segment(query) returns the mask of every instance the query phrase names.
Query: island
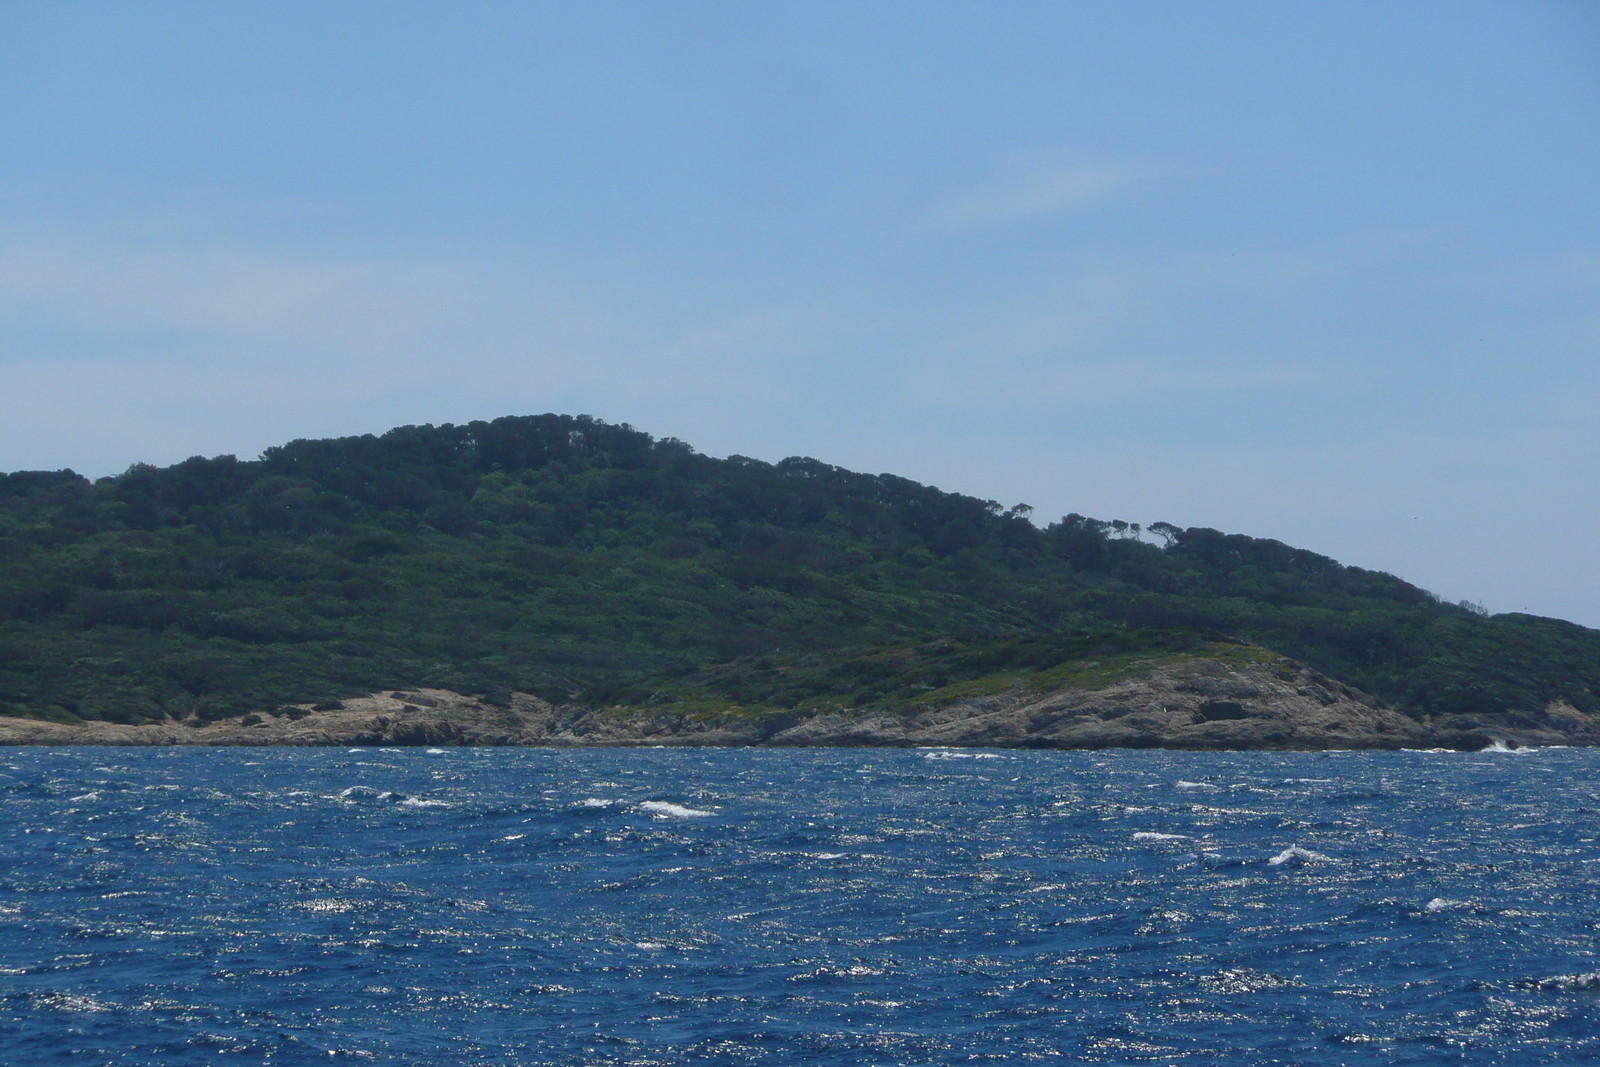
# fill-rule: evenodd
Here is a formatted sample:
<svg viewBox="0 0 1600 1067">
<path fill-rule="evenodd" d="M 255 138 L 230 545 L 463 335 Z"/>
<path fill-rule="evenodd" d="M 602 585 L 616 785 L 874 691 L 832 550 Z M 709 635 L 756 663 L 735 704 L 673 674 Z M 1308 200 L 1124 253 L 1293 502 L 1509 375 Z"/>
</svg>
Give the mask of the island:
<svg viewBox="0 0 1600 1067">
<path fill-rule="evenodd" d="M 67 470 L 0 474 L 0 743 L 202 745 L 828 745 L 1232 749 L 1472 748 L 1600 742 L 1600 632 L 1568 622 L 1447 602 L 1399 578 L 1264 539 L 1194 527 L 1068 516 L 1040 525 L 1030 510 L 796 457 L 776 463 L 704 456 L 685 443 L 583 416 L 537 415 L 282 445 L 253 460 L 199 457 L 92 481 Z"/>
</svg>

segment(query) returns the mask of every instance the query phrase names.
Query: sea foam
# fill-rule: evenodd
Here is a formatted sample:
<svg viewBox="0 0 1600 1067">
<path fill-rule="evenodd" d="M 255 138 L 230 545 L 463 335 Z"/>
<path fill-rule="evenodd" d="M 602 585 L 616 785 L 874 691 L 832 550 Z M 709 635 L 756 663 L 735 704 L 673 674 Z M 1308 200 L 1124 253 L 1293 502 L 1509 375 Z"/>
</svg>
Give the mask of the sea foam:
<svg viewBox="0 0 1600 1067">
<path fill-rule="evenodd" d="M 1271 865 L 1275 866 L 1308 862 L 1338 862 L 1331 857 L 1296 845 L 1292 845 L 1266 861 Z"/>
<path fill-rule="evenodd" d="M 715 813 L 708 811 L 695 809 L 664 801 L 644 801 L 637 805 L 639 809 L 661 817 L 686 818 L 697 818 L 710 817 Z"/>
</svg>

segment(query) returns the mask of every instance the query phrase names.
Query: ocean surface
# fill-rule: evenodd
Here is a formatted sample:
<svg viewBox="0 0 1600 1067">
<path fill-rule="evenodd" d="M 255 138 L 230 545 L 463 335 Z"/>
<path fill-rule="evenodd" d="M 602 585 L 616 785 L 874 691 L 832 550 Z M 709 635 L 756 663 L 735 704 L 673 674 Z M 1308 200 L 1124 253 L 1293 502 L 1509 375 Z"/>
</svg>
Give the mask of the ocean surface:
<svg viewBox="0 0 1600 1067">
<path fill-rule="evenodd" d="M 22 749 L 0 750 L 0 1062 L 7 1064 L 792 1064 L 1527 1064 L 1600 1060 L 1600 752 L 1208 754 L 839 750 Z"/>
</svg>

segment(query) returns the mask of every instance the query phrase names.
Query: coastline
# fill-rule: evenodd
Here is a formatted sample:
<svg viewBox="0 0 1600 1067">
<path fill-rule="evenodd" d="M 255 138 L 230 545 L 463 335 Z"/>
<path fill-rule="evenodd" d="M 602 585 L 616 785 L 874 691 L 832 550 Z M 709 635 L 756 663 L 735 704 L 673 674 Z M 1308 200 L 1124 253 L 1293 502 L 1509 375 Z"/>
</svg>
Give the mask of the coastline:
<svg viewBox="0 0 1600 1067">
<path fill-rule="evenodd" d="M 1154 748 L 1182 750 L 1479 749 L 1494 746 L 1600 745 L 1600 717 L 1555 703 L 1535 715 L 1461 716 L 1416 721 L 1381 705 L 1365 693 L 1289 662 L 1237 667 L 1198 657 L 1177 657 L 1105 687 L 1041 690 L 1020 685 L 998 693 L 940 704 L 885 710 L 835 708 L 802 712 L 770 707 L 687 708 L 671 704 L 622 707 L 558 706 L 520 692 L 499 705 L 443 689 L 389 690 L 345 700 L 339 709 L 318 711 L 307 705 L 212 723 L 171 720 L 132 726 L 99 721 L 70 724 L 32 719 L 0 718 L 0 745 L 212 746 L 585 746 L 955 747 L 1087 749 Z"/>
</svg>

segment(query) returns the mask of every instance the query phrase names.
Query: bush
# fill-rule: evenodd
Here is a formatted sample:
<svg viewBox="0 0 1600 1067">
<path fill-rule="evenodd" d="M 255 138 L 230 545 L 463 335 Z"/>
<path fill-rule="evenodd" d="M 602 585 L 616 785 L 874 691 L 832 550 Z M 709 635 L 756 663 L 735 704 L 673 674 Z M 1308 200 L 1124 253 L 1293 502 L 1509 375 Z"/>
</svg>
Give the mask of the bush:
<svg viewBox="0 0 1600 1067">
<path fill-rule="evenodd" d="M 946 638 L 982 649 L 1016 637 L 1052 641 L 1075 630 L 1207 630 L 1249 639 L 1296 658 L 1413 714 L 1531 712 L 1560 697 L 1582 710 L 1600 709 L 1600 631 L 1444 603 L 1392 576 L 1350 567 L 1273 541 L 1151 523 L 1165 550 L 1127 535 L 1135 526 L 1070 515 L 1042 530 L 1014 509 L 884 475 L 861 475 L 812 460 L 717 459 L 595 419 L 548 415 L 451 426 L 407 427 L 382 435 L 290 443 L 254 461 L 192 459 L 166 469 L 145 466 L 93 483 L 69 472 L 0 475 L 0 698 L 31 715 L 54 705 L 87 718 L 231 720 L 319 693 L 389 691 L 398 683 L 445 686 L 502 706 L 516 690 L 557 703 L 648 700 L 680 678 L 740 659 L 805 654 L 852 657 L 839 678 L 761 677 L 741 669 L 728 696 L 743 703 L 825 699 L 871 704 L 938 683 L 943 671 L 1032 669 L 1071 649 L 1007 647 L 1019 659 L 962 663 L 938 653 L 921 676 L 847 649 L 902 647 Z"/>
</svg>

